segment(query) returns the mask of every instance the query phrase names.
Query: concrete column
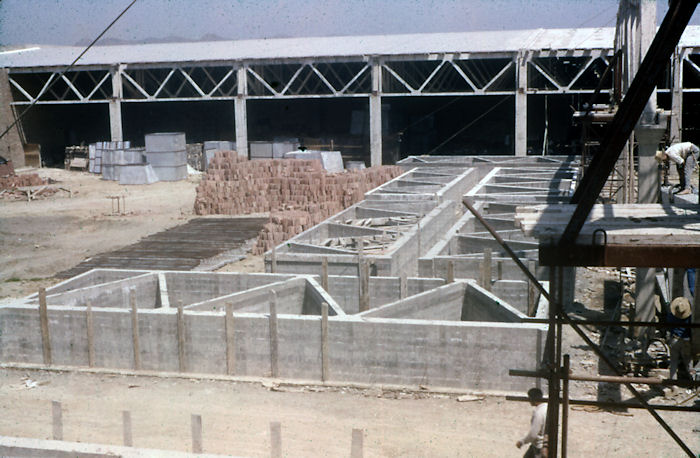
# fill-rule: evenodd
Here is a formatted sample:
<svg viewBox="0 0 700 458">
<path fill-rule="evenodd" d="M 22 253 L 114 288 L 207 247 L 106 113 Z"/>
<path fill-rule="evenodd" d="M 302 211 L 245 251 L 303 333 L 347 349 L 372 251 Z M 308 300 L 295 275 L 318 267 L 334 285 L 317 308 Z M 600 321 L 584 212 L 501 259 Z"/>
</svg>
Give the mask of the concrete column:
<svg viewBox="0 0 700 458">
<path fill-rule="evenodd" d="M 683 98 L 683 61 L 684 55 L 681 49 L 677 48 L 673 55 L 672 76 L 673 80 L 672 87 L 672 109 L 670 133 L 671 143 L 682 142 L 682 120 Z"/>
<path fill-rule="evenodd" d="M 377 166 L 382 165 L 382 119 L 381 96 L 381 64 L 378 62 L 373 62 L 371 68 L 372 90 L 369 100 L 370 141 L 370 146 L 371 166 Z"/>
<path fill-rule="evenodd" d="M 111 68 L 110 72 L 112 80 L 112 97 L 109 102 L 109 108 L 110 130 L 111 141 L 123 141 L 122 118 L 121 103 L 123 94 L 122 87 L 122 78 L 121 78 L 123 66 L 119 65 Z"/>
<path fill-rule="evenodd" d="M 237 152 L 239 156 L 243 156 L 247 158 L 249 156 L 248 149 L 247 120 L 247 72 L 246 67 L 242 67 L 237 70 L 237 81 L 238 87 L 237 96 L 235 100 L 235 118 L 236 146 Z"/>
<path fill-rule="evenodd" d="M 658 203 L 660 185 L 658 164 L 654 158 L 660 140 L 665 130 L 665 122 L 658 125 L 639 126 L 634 132 L 638 142 L 639 169 L 638 182 L 638 203 Z M 636 309 L 634 321 L 650 321 L 654 316 L 655 312 L 654 297 L 656 268 L 641 268 L 637 267 L 636 272 Z M 634 335 L 638 337 L 645 335 L 650 328 L 634 328 Z"/>
<path fill-rule="evenodd" d="M 638 143 L 639 171 L 638 178 L 638 203 L 658 203 L 659 197 L 660 181 L 658 163 L 654 157 L 665 129 L 665 123 L 638 126 L 634 133 Z"/>
<path fill-rule="evenodd" d="M 0 155 L 13 162 L 14 168 L 25 167 L 25 160 L 24 151 L 20 134 L 19 126 L 14 126 L 6 135 L 0 139 Z M 0 133 L 4 132 L 15 119 L 11 103 L 13 102 L 8 70 L 4 68 L 0 68 Z"/>
<path fill-rule="evenodd" d="M 515 97 L 515 135 L 514 150 L 516 156 L 527 156 L 527 89 L 528 85 L 527 68 L 527 52 L 524 50 L 520 50 L 516 59 L 517 77 L 517 87 Z"/>
</svg>

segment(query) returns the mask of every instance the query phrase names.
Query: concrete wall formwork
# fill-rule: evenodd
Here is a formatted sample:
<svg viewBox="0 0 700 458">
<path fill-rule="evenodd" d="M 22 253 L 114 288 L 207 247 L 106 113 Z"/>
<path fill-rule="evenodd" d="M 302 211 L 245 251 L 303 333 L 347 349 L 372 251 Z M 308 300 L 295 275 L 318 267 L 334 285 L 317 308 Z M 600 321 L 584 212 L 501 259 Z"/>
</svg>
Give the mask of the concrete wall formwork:
<svg viewBox="0 0 700 458">
<path fill-rule="evenodd" d="M 182 301 L 178 292 L 168 291 L 170 303 L 183 303 L 183 310 L 144 303 L 133 312 L 126 303 L 117 303 L 95 298 L 90 309 L 73 298 L 102 285 L 110 289 L 110 271 L 97 270 L 74 280 L 75 290 L 68 281 L 47 292 L 53 299 L 47 306 L 48 338 L 51 356 L 47 362 L 40 316 L 41 308 L 34 296 L 0 307 L 0 360 L 4 362 L 104 367 L 108 368 L 222 374 L 320 380 L 324 375 L 321 303 L 329 303 L 326 379 L 337 381 L 431 386 L 503 391 L 523 391 L 531 384 L 530 380 L 507 376 L 510 368 L 536 369 L 541 356 L 546 326 L 519 323 L 524 315 L 470 281 L 458 281 L 446 285 L 439 279 L 407 279 L 405 298 L 400 298 L 399 278 L 373 278 L 377 295 L 368 312 L 356 315 L 353 301 L 344 301 L 352 309 L 344 310 L 332 295 L 355 288 L 356 278 L 331 276 L 327 294 L 312 276 L 284 276 L 267 274 L 195 273 L 210 288 L 209 294 L 217 294 L 215 285 L 226 283 L 241 285 L 239 304 L 248 301 L 247 312 L 235 310 L 232 316 L 233 329 L 228 328 L 226 313 L 221 307 L 210 310 Z M 192 281 L 193 272 L 168 272 L 169 284 Z M 131 271 L 131 278 L 159 277 L 160 272 Z M 297 292 L 284 296 L 280 285 Z M 276 297 L 276 313 L 271 312 L 270 302 Z M 264 296 L 245 294 L 264 290 Z M 71 305 L 61 304 L 61 298 L 71 301 Z"/>
</svg>

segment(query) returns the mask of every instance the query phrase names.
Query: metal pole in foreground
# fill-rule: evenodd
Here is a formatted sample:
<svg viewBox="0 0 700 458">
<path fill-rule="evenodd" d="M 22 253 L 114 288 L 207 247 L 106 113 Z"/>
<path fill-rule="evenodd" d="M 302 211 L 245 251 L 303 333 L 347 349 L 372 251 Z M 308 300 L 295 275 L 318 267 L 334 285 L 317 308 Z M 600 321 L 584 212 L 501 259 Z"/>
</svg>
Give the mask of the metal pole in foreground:
<svg viewBox="0 0 700 458">
<path fill-rule="evenodd" d="M 544 288 L 534 276 L 520 260 L 508 245 L 496 232 L 477 210 L 471 204 L 467 199 L 462 199 L 465 205 L 484 226 L 494 238 L 504 249 L 523 272 L 533 283 L 547 300 L 552 303 L 549 293 Z M 692 451 L 673 430 L 646 401 L 630 382 L 624 384 L 643 406 L 684 451 L 690 457 L 695 457 Z M 623 376 L 619 369 L 608 357 L 585 333 L 576 323 L 573 323 L 567 313 L 561 310 L 561 319 L 575 331 L 597 355 L 604 361 L 607 366 L 619 376 Z"/>
</svg>

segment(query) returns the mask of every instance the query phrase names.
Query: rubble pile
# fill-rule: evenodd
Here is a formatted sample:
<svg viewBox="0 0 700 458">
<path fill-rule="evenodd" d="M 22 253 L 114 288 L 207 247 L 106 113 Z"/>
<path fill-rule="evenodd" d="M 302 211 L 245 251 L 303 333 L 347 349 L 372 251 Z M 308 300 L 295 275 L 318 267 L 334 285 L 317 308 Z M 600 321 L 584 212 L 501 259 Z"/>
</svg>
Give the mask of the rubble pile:
<svg viewBox="0 0 700 458">
<path fill-rule="evenodd" d="M 384 166 L 332 174 L 325 171 L 318 160 L 278 159 L 249 161 L 230 151 L 222 151 L 215 154 L 203 179 L 197 188 L 194 212 L 199 215 L 220 214 L 246 214 L 270 212 L 270 220 L 264 227 L 253 250 L 253 254 L 260 254 L 363 199 L 366 192 L 401 174 L 401 168 L 394 166 Z"/>
</svg>

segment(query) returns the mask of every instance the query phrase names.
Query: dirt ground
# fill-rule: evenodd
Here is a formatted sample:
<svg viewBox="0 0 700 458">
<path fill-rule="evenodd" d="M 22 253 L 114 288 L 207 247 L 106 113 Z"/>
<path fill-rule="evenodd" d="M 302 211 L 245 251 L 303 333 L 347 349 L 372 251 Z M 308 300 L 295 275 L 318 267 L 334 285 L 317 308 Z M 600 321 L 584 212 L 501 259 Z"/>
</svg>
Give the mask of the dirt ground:
<svg viewBox="0 0 700 458">
<path fill-rule="evenodd" d="M 72 267 L 90 256 L 131 244 L 145 236 L 185 222 L 192 217 L 196 186 L 200 176 L 192 175 L 188 180 L 177 182 L 163 182 L 139 186 L 124 186 L 112 181 L 102 180 L 99 175 L 58 169 L 44 168 L 27 170 L 56 181 L 56 185 L 70 188 L 73 192 L 73 198 L 62 192 L 49 197 L 31 201 L 18 201 L 0 200 L 0 297 L 21 297 L 56 282 L 52 277 L 58 272 Z M 112 200 L 107 196 L 123 196 L 126 207 L 126 214 L 112 214 Z"/>
<path fill-rule="evenodd" d="M 283 456 L 349 456 L 352 428 L 364 430 L 364 457 L 428 456 L 433 457 L 501 457 L 522 455 L 514 444 L 524 434 L 529 423 L 530 407 L 524 403 L 506 401 L 501 397 L 491 396 L 468 402 L 458 402 L 456 396 L 384 392 L 378 388 L 369 390 L 305 387 L 281 387 L 275 392 L 261 384 L 180 379 L 8 370 L 0 372 L 0 435 L 51 439 L 51 400 L 62 402 L 65 440 L 120 445 L 122 440 L 121 411 L 129 409 L 132 418 L 134 445 L 138 447 L 187 451 L 191 448 L 190 414 L 201 414 L 204 452 L 248 456 L 270 456 L 269 423 L 281 421 Z M 667 457 L 683 456 L 675 444 L 645 411 L 617 414 L 571 409 L 568 449 L 571 456 L 640 457 Z M 700 445 L 696 414 L 663 412 L 664 417 L 693 448 Z M 34 388 L 27 388 L 27 379 L 39 384 Z"/>
<path fill-rule="evenodd" d="M 524 434 L 529 423 L 530 406 L 494 395 L 472 402 L 457 402 L 456 396 L 422 393 L 307 387 L 293 387 L 274 391 L 259 384 L 185 379 L 0 369 L 0 435 L 41 438 L 51 438 L 51 400 L 64 403 L 64 438 L 70 441 L 121 444 L 121 410 L 131 410 L 135 446 L 187 451 L 190 447 L 190 413 L 202 414 L 205 452 L 251 456 L 269 456 L 269 422 L 280 421 L 282 425 L 282 444 L 284 456 L 349 456 L 352 428 L 363 428 L 365 456 L 521 456 L 513 444 Z M 194 216 L 192 212 L 198 176 L 186 181 L 139 186 L 121 186 L 90 174 L 52 169 L 33 170 L 73 190 L 73 199 L 62 193 L 33 202 L 0 200 L 0 301 L 21 297 L 58 281 L 52 276 L 92 255 L 128 245 L 145 236 L 187 221 Z M 642 457 L 685 456 L 647 412 L 639 410 L 616 413 L 573 407 L 569 424 L 569 452 L 571 456 L 629 456 Z M 576 303 L 567 311 L 575 317 L 609 318 L 615 308 L 619 272 L 601 269 L 578 269 Z M 571 357 L 573 373 L 606 373 L 598 359 L 572 330 L 566 330 L 563 348 Z M 695 451 L 700 451 L 700 425 L 697 414 L 664 412 L 660 414 Z M 625 389 L 589 382 L 572 382 L 572 397 L 605 400 L 631 399 Z M 681 403 L 692 395 L 684 390 L 673 392 L 645 391 L 651 402 Z M 225 271 L 263 271 L 262 258 L 249 256 L 219 269 Z M 591 328 L 586 331 L 597 343 L 604 335 L 609 346 L 623 341 L 622 335 Z M 126 196 L 126 215 L 111 215 L 111 195 Z M 629 281 L 623 286 L 629 298 L 634 293 Z"/>
</svg>

